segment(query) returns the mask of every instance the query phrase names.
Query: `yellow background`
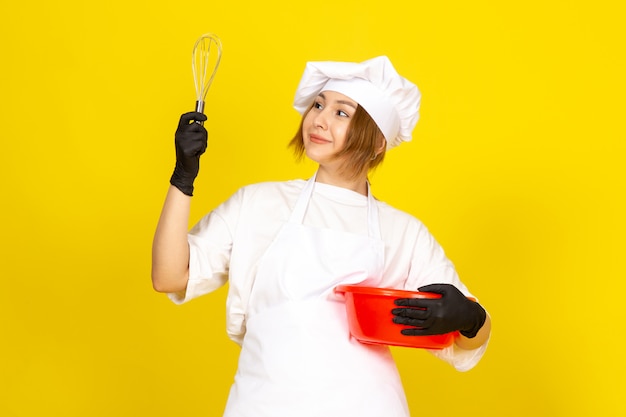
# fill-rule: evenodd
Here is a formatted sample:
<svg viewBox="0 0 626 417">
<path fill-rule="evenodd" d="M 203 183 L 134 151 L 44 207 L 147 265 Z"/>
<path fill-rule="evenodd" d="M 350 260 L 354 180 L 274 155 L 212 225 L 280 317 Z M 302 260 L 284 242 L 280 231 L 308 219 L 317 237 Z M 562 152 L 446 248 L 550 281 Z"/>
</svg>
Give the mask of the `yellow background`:
<svg viewBox="0 0 626 417">
<path fill-rule="evenodd" d="M 474 370 L 461 374 L 421 350 L 395 349 L 413 415 L 530 416 L 626 416 L 623 399 L 624 355 L 624 153 L 624 14 L 616 1 L 386 1 L 249 2 L 39 1 L 3 2 L 0 8 L 0 172 L 2 180 L 0 326 L 0 416 L 220 416 L 235 369 L 238 349 L 225 335 L 224 289 L 178 308 L 150 288 L 150 244 L 174 162 L 173 135 L 180 113 L 192 110 L 195 99 L 190 66 L 191 47 L 199 35 L 210 30 L 220 35 L 224 45 L 223 61 L 207 99 L 209 149 L 203 158 L 192 209 L 193 222 L 245 183 L 309 176 L 314 167 L 295 163 L 286 145 L 300 120 L 290 103 L 306 60 L 362 60 L 386 53 L 401 73 L 418 84 L 423 94 L 422 113 L 413 142 L 393 150 L 372 178 L 377 197 L 422 219 L 442 244 L 464 280 L 493 315 L 494 329 L 488 353 Z"/>
</svg>

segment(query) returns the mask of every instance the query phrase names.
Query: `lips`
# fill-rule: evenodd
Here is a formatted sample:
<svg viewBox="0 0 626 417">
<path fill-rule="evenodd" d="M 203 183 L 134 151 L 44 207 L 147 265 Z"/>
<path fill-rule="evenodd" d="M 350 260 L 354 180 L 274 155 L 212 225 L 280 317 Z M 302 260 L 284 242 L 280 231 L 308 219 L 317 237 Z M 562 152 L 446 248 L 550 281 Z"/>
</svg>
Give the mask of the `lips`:
<svg viewBox="0 0 626 417">
<path fill-rule="evenodd" d="M 310 133 L 309 138 L 312 143 L 321 144 L 326 144 L 332 142 L 329 140 L 327 140 L 320 136 L 315 134 L 311 134 Z"/>
</svg>

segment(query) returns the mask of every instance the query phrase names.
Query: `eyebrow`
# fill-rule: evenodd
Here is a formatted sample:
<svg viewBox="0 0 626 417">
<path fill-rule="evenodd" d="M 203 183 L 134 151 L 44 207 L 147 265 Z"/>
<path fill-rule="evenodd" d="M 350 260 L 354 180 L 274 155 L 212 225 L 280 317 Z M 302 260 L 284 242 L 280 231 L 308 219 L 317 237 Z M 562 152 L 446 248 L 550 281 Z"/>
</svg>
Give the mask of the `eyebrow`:
<svg viewBox="0 0 626 417">
<path fill-rule="evenodd" d="M 344 100 L 337 100 L 336 102 L 340 104 L 344 104 L 356 109 L 357 107 L 353 102 Z M 326 95 L 325 97 L 324 93 L 320 93 L 319 96 L 326 100 Z"/>
</svg>

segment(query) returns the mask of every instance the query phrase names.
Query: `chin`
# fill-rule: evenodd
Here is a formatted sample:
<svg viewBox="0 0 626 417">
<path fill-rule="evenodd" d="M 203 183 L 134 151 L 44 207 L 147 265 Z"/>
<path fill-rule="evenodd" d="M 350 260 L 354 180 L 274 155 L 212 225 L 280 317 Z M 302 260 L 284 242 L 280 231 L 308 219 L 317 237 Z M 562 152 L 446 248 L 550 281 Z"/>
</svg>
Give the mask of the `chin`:
<svg viewBox="0 0 626 417">
<path fill-rule="evenodd" d="M 305 151 L 305 156 L 312 161 L 318 163 L 320 163 L 320 155 L 318 155 L 314 152 L 310 152 L 307 148 Z"/>
</svg>

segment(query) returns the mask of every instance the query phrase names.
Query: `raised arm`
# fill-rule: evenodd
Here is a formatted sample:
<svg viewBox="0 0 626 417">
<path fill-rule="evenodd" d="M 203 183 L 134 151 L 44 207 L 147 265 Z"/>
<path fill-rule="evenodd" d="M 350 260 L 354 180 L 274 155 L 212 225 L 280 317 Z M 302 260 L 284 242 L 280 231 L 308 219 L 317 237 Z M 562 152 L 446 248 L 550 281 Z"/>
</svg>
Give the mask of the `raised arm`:
<svg viewBox="0 0 626 417">
<path fill-rule="evenodd" d="M 193 192 L 193 183 L 199 171 L 199 159 L 206 149 L 207 145 L 207 130 L 199 122 L 205 121 L 206 117 L 203 113 L 191 112 L 182 115 L 175 135 L 176 165 L 170 181 L 170 185 L 153 240 L 152 255 L 152 283 L 155 290 L 161 292 L 179 292 L 185 290 L 187 284 L 189 272 L 189 249 L 187 237 L 191 199 Z"/>
</svg>

